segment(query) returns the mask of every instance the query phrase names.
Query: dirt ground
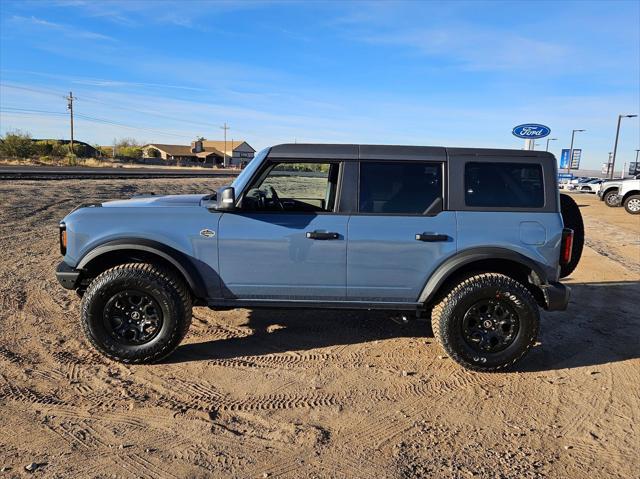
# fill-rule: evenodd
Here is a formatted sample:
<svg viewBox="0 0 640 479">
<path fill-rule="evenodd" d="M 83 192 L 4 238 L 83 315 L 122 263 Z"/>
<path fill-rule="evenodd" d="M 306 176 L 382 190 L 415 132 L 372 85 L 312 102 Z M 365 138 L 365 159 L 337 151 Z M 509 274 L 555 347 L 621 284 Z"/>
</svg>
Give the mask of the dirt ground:
<svg viewBox="0 0 640 479">
<path fill-rule="evenodd" d="M 640 426 L 640 217 L 606 207 L 593 196 L 575 195 L 585 216 L 588 246 L 578 270 L 568 280 L 574 293 L 567 312 L 544 313 L 540 342 L 514 371 L 495 374 L 468 373 L 448 359 L 420 320 L 399 326 L 383 314 L 233 310 L 222 313 L 196 307 L 192 327 L 183 345 L 164 363 L 151 366 L 126 366 L 108 361 L 87 346 L 78 324 L 79 299 L 56 283 L 53 270 L 59 259 L 56 223 L 77 204 L 149 191 L 175 193 L 211 191 L 224 180 L 0 181 L 0 472 L 0 477 L 114 477 L 121 478 L 194 477 L 385 478 L 408 477 L 496 478 L 545 477 L 639 477 Z M 25 466 L 34 463 L 36 471 L 27 473 Z"/>
</svg>

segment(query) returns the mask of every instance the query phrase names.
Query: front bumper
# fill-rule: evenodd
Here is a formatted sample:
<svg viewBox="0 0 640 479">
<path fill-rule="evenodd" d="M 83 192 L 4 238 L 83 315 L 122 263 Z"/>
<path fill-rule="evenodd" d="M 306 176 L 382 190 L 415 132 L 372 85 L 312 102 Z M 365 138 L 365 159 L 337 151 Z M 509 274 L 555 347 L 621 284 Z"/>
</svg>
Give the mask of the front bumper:
<svg viewBox="0 0 640 479">
<path fill-rule="evenodd" d="M 571 289 L 559 282 L 548 282 L 550 283 L 540 286 L 544 295 L 548 311 L 562 311 L 566 310 L 570 299 Z"/>
<path fill-rule="evenodd" d="M 68 289 L 73 290 L 77 288 L 80 280 L 81 271 L 73 268 L 63 261 L 58 264 L 56 271 L 56 277 L 59 282 L 64 288 Z"/>
</svg>

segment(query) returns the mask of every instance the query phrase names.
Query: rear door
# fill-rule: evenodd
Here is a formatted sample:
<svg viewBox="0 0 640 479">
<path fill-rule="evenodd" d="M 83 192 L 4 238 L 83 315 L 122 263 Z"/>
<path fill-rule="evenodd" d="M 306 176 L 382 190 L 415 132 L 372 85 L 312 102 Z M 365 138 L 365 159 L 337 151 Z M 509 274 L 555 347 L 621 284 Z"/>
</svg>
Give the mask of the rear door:
<svg viewBox="0 0 640 479">
<path fill-rule="evenodd" d="M 442 161 L 405 161 L 391 160 L 386 161 L 360 161 L 359 173 L 358 210 L 349 220 L 347 253 L 347 296 L 349 300 L 388 302 L 416 302 L 430 275 L 443 259 L 456 252 L 456 212 L 444 211 L 444 169 Z"/>
</svg>

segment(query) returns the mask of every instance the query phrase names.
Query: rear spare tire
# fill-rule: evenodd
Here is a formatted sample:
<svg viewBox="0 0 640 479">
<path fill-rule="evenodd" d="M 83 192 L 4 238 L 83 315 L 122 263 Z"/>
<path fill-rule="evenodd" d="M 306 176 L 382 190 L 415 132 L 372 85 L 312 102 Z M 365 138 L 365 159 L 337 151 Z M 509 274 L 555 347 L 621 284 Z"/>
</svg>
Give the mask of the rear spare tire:
<svg viewBox="0 0 640 479">
<path fill-rule="evenodd" d="M 580 210 L 573 198 L 565 194 L 560 194 L 561 205 L 561 213 L 563 221 L 565 227 L 574 230 L 573 246 L 571 258 L 567 264 L 561 265 L 560 277 L 563 278 L 570 275 L 576 268 L 580 260 L 582 254 L 584 243 L 584 224 Z"/>
</svg>

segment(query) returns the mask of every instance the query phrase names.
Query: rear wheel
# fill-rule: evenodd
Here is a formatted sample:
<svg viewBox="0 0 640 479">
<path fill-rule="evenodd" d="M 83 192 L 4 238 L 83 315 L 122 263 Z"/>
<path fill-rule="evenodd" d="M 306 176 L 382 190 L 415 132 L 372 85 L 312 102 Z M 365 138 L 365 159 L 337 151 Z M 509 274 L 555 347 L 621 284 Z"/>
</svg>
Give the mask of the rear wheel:
<svg viewBox="0 0 640 479">
<path fill-rule="evenodd" d="M 604 195 L 603 200 L 607 206 L 611 207 L 615 207 L 619 206 L 618 193 L 616 190 L 613 190 L 608 192 Z"/>
<path fill-rule="evenodd" d="M 489 372 L 501 370 L 512 365 L 525 355 L 536 341 L 539 325 L 539 311 L 536 301 L 526 287 L 512 278 L 498 273 L 485 273 L 470 277 L 456 286 L 432 309 L 432 326 L 434 335 L 451 358 L 464 367 L 473 370 Z"/>
<path fill-rule="evenodd" d="M 631 214 L 640 214 L 640 195 L 636 194 L 632 195 L 625 199 L 624 203 L 624 207 L 627 212 Z"/>
<path fill-rule="evenodd" d="M 574 234 L 572 253 L 570 261 L 566 264 L 561 265 L 560 277 L 563 278 L 570 275 L 576 268 L 580 260 L 584 245 L 584 225 L 581 213 L 577 204 L 573 198 L 565 194 L 560 194 L 561 205 L 561 213 L 563 220 L 564 226 L 573 230 Z"/>
<path fill-rule="evenodd" d="M 188 330 L 191 320 L 192 305 L 190 295 L 183 282 L 168 271 L 149 264 L 134 263 L 117 266 L 104 272 L 94 279 L 87 289 L 82 300 L 82 323 L 85 334 L 94 347 L 109 358 L 126 363 L 152 363 L 169 355 L 178 345 Z"/>
</svg>

